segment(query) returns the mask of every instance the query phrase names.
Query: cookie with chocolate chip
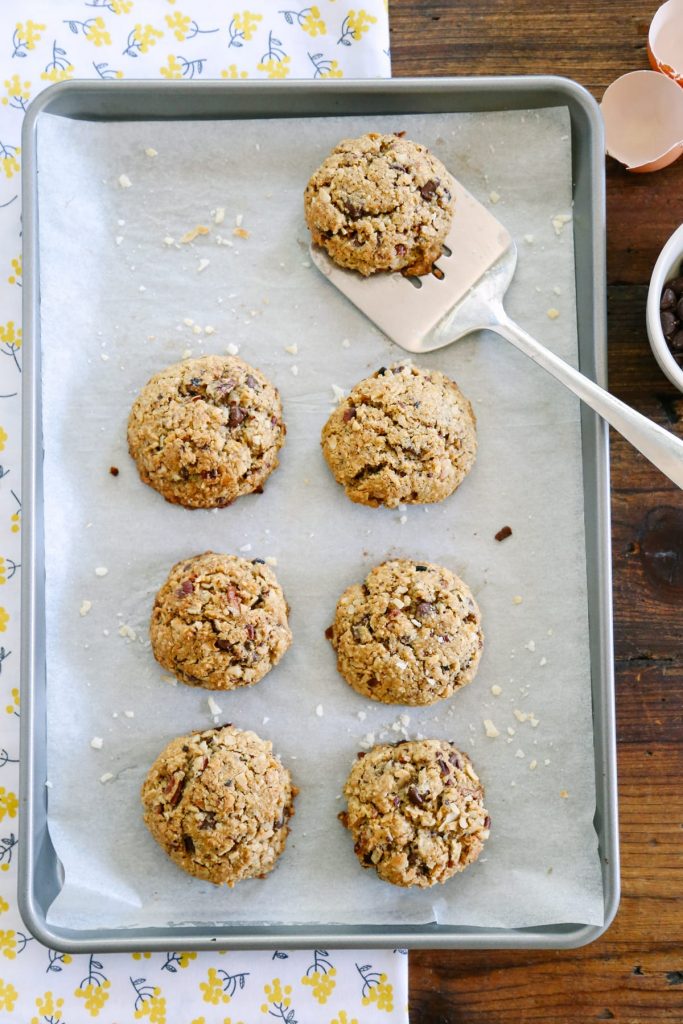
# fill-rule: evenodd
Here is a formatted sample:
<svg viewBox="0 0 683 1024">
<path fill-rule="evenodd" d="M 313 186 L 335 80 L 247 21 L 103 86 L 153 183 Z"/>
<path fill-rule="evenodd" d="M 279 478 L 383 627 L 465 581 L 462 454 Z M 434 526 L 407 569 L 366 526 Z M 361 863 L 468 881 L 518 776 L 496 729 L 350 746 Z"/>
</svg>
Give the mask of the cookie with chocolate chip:
<svg viewBox="0 0 683 1024">
<path fill-rule="evenodd" d="M 335 478 L 352 501 L 373 507 L 438 502 L 450 495 L 460 484 L 473 467 L 477 450 L 476 421 L 472 406 L 454 382 L 441 372 L 402 363 L 387 368 L 383 366 L 370 377 L 358 383 L 332 413 L 323 428 L 321 441 L 324 457 Z"/>
<path fill-rule="evenodd" d="M 288 607 L 282 590 L 272 570 L 259 559 L 252 562 L 236 556 L 208 552 L 176 563 L 156 596 L 150 626 L 150 638 L 153 652 L 158 662 L 185 684 L 216 690 L 229 690 L 257 683 L 277 663 L 291 644 L 292 636 L 288 623 Z"/>
<path fill-rule="evenodd" d="M 347 810 L 338 817 L 353 835 L 355 852 L 363 867 L 375 869 L 380 879 L 398 886 L 424 888 L 444 882 L 476 861 L 488 836 L 491 822 L 484 804 L 484 789 L 468 756 L 446 740 L 425 739 L 376 746 L 366 754 L 359 754 L 345 785 Z"/>
<path fill-rule="evenodd" d="M 253 733 L 228 726 L 174 738 L 154 761 L 142 788 L 144 821 L 153 837 L 176 864 L 192 876 L 229 887 L 244 879 L 264 876 L 272 870 L 285 847 L 297 792 L 289 773 L 272 751 L 272 744 Z"/>
<path fill-rule="evenodd" d="M 367 276 L 379 271 L 401 271 L 407 275 L 427 275 L 442 252 L 443 242 L 450 229 L 454 208 L 452 179 L 444 165 L 423 146 L 404 138 L 402 133 L 388 135 L 370 133 L 360 137 L 341 141 L 310 178 L 304 194 L 304 213 L 314 243 L 323 247 L 336 263 Z"/>
<path fill-rule="evenodd" d="M 280 396 L 273 384 L 258 370 L 236 357 L 212 355 L 177 363 L 158 373 L 147 383 L 134 403 L 128 420 L 128 445 L 142 480 L 161 493 L 166 500 L 190 508 L 225 507 L 241 496 L 261 490 L 266 480 L 278 464 L 277 453 L 284 443 L 285 433 Z"/>
<path fill-rule="evenodd" d="M 396 559 L 372 568 L 363 583 L 351 585 L 339 598 L 334 621 L 326 633 L 336 652 L 338 670 L 351 687 L 364 696 L 383 703 L 411 705 L 429 705 L 448 697 L 471 681 L 476 674 L 483 646 L 480 610 L 468 586 L 449 569 L 435 564 Z"/>
</svg>

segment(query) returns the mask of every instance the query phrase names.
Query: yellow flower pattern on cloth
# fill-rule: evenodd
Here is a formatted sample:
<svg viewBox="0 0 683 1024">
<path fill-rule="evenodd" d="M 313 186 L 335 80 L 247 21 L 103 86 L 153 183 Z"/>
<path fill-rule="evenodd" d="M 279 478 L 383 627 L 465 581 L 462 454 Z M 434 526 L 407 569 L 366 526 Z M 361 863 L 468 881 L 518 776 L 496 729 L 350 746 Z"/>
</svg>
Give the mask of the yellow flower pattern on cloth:
<svg viewBox="0 0 683 1024">
<path fill-rule="evenodd" d="M 23 0 L 0 4 L 0 38 L 4 40 L 0 87 L 0 370 L 0 648 L 0 746 L 0 1021 L 12 1024 L 109 1024 L 113 1021 L 147 1024 L 366 1024 L 407 1022 L 407 959 L 403 950 L 371 951 L 338 950 L 239 952 L 181 952 L 74 955 L 45 948 L 27 932 L 17 910 L 19 670 L 19 587 L 21 571 L 20 392 L 22 357 L 21 301 L 23 278 L 20 211 L 21 123 L 27 106 L 43 88 L 78 77 L 112 81 L 133 79 L 237 81 L 258 78 L 278 80 L 380 77 L 390 75 L 387 0 L 325 0 L 276 3 L 271 0 L 240 0 L 226 4 L 208 0 Z"/>
</svg>

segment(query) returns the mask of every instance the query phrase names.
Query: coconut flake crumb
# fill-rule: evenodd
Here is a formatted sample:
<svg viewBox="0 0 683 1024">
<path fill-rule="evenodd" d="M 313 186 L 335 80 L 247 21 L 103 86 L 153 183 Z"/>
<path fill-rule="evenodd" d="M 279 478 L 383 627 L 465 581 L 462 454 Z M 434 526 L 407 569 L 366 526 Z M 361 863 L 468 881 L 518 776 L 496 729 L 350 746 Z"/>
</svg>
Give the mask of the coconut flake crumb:
<svg viewBox="0 0 683 1024">
<path fill-rule="evenodd" d="M 404 526 L 407 522 L 407 515 L 404 514 L 399 517 L 399 523 Z"/>
<path fill-rule="evenodd" d="M 121 188 L 129 188 L 133 185 L 127 174 L 121 174 L 118 179 L 118 183 Z"/>
<path fill-rule="evenodd" d="M 210 264 L 210 260 L 206 258 L 203 258 L 199 260 L 197 267 L 197 273 L 203 272 Z"/>
<path fill-rule="evenodd" d="M 490 200 L 493 204 L 496 204 L 500 201 L 501 197 L 495 190 L 491 191 L 489 196 Z"/>
<path fill-rule="evenodd" d="M 562 290 L 559 286 L 555 285 L 553 288 L 553 293 L 557 295 L 558 295 L 562 294 Z"/>
<path fill-rule="evenodd" d="M 290 367 L 290 371 L 293 376 L 298 376 L 299 370 L 299 369 L 297 365 L 293 365 Z"/>
<path fill-rule="evenodd" d="M 534 235 L 532 234 L 525 234 L 524 237 L 524 241 L 528 244 L 533 244 L 534 240 Z"/>
<path fill-rule="evenodd" d="M 267 556 L 265 559 L 265 563 L 270 566 L 274 567 L 277 566 L 278 562 L 276 557 L 272 556 Z"/>
<path fill-rule="evenodd" d="M 194 326 L 194 320 L 188 317 L 189 318 L 184 318 L 182 322 L 185 326 L 190 327 Z"/>
<path fill-rule="evenodd" d="M 80 616 L 83 617 L 88 614 L 92 607 L 92 602 L 86 599 L 82 601 L 79 611 Z"/>
<path fill-rule="evenodd" d="M 366 711 L 361 710 L 357 712 L 357 716 L 360 721 L 364 721 L 366 719 L 367 715 Z"/>
<path fill-rule="evenodd" d="M 240 546 L 238 550 L 241 552 L 248 552 L 252 550 L 252 544 L 250 543 L 245 543 L 244 545 Z"/>
<path fill-rule="evenodd" d="M 188 348 L 187 348 L 183 350 L 182 357 L 184 359 L 188 359 L 192 357 L 193 353 L 192 349 Z"/>
<path fill-rule="evenodd" d="M 538 763 L 536 759 L 532 759 L 529 764 L 529 769 L 534 771 L 537 767 Z"/>
<path fill-rule="evenodd" d="M 239 350 L 239 346 L 233 343 L 231 343 L 226 346 L 226 350 L 229 354 L 234 356 L 238 354 Z"/>
<path fill-rule="evenodd" d="M 133 628 L 126 624 L 122 624 L 119 628 L 118 633 L 122 638 L 134 641 L 137 639 L 137 633 Z"/>
<path fill-rule="evenodd" d="M 195 324 L 192 328 L 192 333 L 196 335 L 200 335 L 204 332 L 201 326 L 197 324 Z"/>
<path fill-rule="evenodd" d="M 522 723 L 526 722 L 529 716 L 528 714 L 524 712 L 517 708 L 516 707 L 513 711 L 514 716 L 518 721 Z"/>
<path fill-rule="evenodd" d="M 553 226 L 556 236 L 560 236 L 567 223 L 571 222 L 572 218 L 572 214 L 557 214 L 550 219 Z"/>
<path fill-rule="evenodd" d="M 523 599 L 520 595 L 515 595 L 512 600 L 514 605 L 519 605 L 523 603 Z"/>
<path fill-rule="evenodd" d="M 96 750 L 102 749 L 103 745 L 103 738 L 98 736 L 94 736 L 91 740 L 90 745 L 93 749 L 98 749 Z"/>
<path fill-rule="evenodd" d="M 243 220 L 243 215 L 242 213 L 238 213 L 235 218 L 235 226 L 239 228 L 240 227 L 242 226 Z"/>
<path fill-rule="evenodd" d="M 321 717 L 323 717 L 324 712 L 322 704 L 318 704 L 315 709 L 316 716 Z"/>
<path fill-rule="evenodd" d="M 102 784 L 106 784 L 114 778 L 114 776 L 111 772 L 107 772 L 100 776 L 100 781 Z"/>
<path fill-rule="evenodd" d="M 520 748 L 519 747 L 516 751 L 515 756 L 517 758 L 524 759 L 525 755 L 524 751 Z"/>
<path fill-rule="evenodd" d="M 103 577 L 107 575 L 109 570 L 105 566 L 100 566 L 95 568 L 95 575 L 99 577 Z"/>
<path fill-rule="evenodd" d="M 507 728 L 507 733 L 508 733 L 510 737 L 514 736 L 516 731 L 513 727 L 509 726 Z"/>
<path fill-rule="evenodd" d="M 547 659 L 544 655 L 539 661 L 539 665 L 542 667 L 546 665 L 547 663 Z"/>
<path fill-rule="evenodd" d="M 107 362 L 105 361 L 109 361 L 109 356 L 105 353 L 101 353 L 101 360 Z"/>
<path fill-rule="evenodd" d="M 124 237 L 118 234 L 115 238 L 115 243 L 117 246 L 121 245 L 124 239 Z"/>
<path fill-rule="evenodd" d="M 554 307 L 550 307 L 546 312 L 547 317 L 552 320 L 556 320 L 560 315 L 560 313 L 558 309 Z"/>
<path fill-rule="evenodd" d="M 346 395 L 346 391 L 342 388 L 335 384 L 332 384 L 331 386 L 334 398 L 338 403 L 342 401 Z"/>
<path fill-rule="evenodd" d="M 351 343 L 349 339 L 345 338 L 346 339 L 343 339 L 341 343 L 342 347 L 347 349 L 351 347 Z"/>
<path fill-rule="evenodd" d="M 491 719 L 485 719 L 483 723 L 485 731 L 487 737 L 492 738 L 496 738 L 501 734 L 494 724 Z"/>
<path fill-rule="evenodd" d="M 216 716 L 221 714 L 222 710 L 213 697 L 214 696 L 209 696 L 207 700 L 209 711 L 212 716 Z"/>
<path fill-rule="evenodd" d="M 295 343 L 284 347 L 284 351 L 289 354 L 294 355 L 298 354 L 298 345 Z"/>
<path fill-rule="evenodd" d="M 214 224 L 219 225 L 223 223 L 225 219 L 225 207 L 217 207 L 213 215 Z"/>
<path fill-rule="evenodd" d="M 135 712 L 132 710 L 124 710 L 124 713 L 125 717 L 131 719 L 135 717 Z"/>
<path fill-rule="evenodd" d="M 198 225 L 187 231 L 180 239 L 180 244 L 188 244 L 195 240 L 198 236 L 204 236 L 209 234 L 210 229 L 203 225 Z"/>
<path fill-rule="evenodd" d="M 204 333 L 207 335 L 212 335 L 216 333 L 216 330 L 214 326 L 210 325 L 206 325 L 204 328 Z"/>
<path fill-rule="evenodd" d="M 175 240 L 172 236 L 168 235 L 163 238 L 163 241 L 164 245 L 169 246 L 169 247 L 174 245 L 175 244 Z"/>
<path fill-rule="evenodd" d="M 250 236 L 250 232 L 244 228 L 240 227 L 235 227 L 233 230 L 233 235 L 239 237 L 243 239 L 248 239 Z"/>
<path fill-rule="evenodd" d="M 525 649 L 533 653 L 536 649 L 535 641 L 532 639 L 525 643 L 524 645 Z"/>
<path fill-rule="evenodd" d="M 158 151 L 152 147 L 149 147 L 145 149 L 145 153 L 148 157 L 153 158 L 157 156 L 158 155 Z"/>
<path fill-rule="evenodd" d="M 375 734 L 372 732 L 368 732 L 363 736 L 361 740 L 361 744 L 369 748 L 373 746 L 375 741 Z"/>
<path fill-rule="evenodd" d="M 495 696 L 499 696 L 503 692 L 501 687 L 497 684 L 495 684 L 491 686 L 491 693 Z"/>
</svg>

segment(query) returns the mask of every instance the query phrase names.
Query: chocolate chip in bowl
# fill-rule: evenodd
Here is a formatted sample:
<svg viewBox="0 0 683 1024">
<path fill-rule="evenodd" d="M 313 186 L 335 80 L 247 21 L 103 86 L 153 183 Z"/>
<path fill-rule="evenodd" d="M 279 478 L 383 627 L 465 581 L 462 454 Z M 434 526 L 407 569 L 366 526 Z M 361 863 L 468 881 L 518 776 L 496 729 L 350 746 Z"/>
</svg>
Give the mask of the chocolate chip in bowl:
<svg viewBox="0 0 683 1024">
<path fill-rule="evenodd" d="M 653 353 L 660 367 L 669 379 L 679 390 L 683 391 L 683 224 L 669 239 L 662 250 L 653 270 L 648 295 L 646 318 L 648 336 Z"/>
</svg>

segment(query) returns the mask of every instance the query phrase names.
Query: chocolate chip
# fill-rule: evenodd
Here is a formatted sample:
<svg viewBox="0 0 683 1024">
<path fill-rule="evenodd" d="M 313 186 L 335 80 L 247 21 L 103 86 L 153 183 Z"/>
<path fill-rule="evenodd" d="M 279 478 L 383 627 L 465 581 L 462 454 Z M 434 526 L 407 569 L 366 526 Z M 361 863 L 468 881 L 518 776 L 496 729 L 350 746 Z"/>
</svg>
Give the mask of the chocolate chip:
<svg viewBox="0 0 683 1024">
<path fill-rule="evenodd" d="M 256 559 L 252 559 L 252 564 L 265 564 L 265 560 L 260 558 L 254 558 Z"/>
<path fill-rule="evenodd" d="M 671 280 L 666 283 L 666 286 L 675 292 L 677 299 L 683 295 L 683 276 L 678 276 Z"/>
<path fill-rule="evenodd" d="M 241 424 L 247 416 L 247 412 L 235 403 L 229 405 L 228 426 L 231 428 L 235 428 Z"/>
<path fill-rule="evenodd" d="M 679 319 L 683 319 L 683 297 L 678 300 L 676 307 L 676 315 Z"/>
<path fill-rule="evenodd" d="M 399 807 L 401 802 L 399 797 L 397 796 L 393 798 L 393 803 L 394 807 Z"/>
<path fill-rule="evenodd" d="M 406 134 L 406 130 L 402 130 L 392 133 L 398 138 L 404 138 Z"/>
<path fill-rule="evenodd" d="M 357 759 L 361 759 L 365 757 L 366 755 L 366 753 L 361 751 L 359 752 L 357 752 L 356 757 Z"/>
<path fill-rule="evenodd" d="M 461 764 L 460 760 L 457 755 L 451 754 L 448 758 L 451 764 L 453 764 L 456 769 L 461 769 Z"/>
<path fill-rule="evenodd" d="M 677 298 L 675 292 L 669 287 L 665 287 L 663 291 L 660 302 L 660 310 L 664 311 L 667 310 L 672 310 L 676 305 Z"/>
<path fill-rule="evenodd" d="M 219 649 L 224 651 L 228 651 L 232 650 L 232 645 L 229 640 L 219 637 L 215 642 L 215 647 Z"/>
<path fill-rule="evenodd" d="M 437 763 L 439 766 L 442 777 L 446 777 L 450 774 L 450 770 L 445 761 L 441 757 L 437 757 Z"/>
<path fill-rule="evenodd" d="M 342 204 L 344 211 L 351 220 L 357 220 L 366 215 L 362 207 L 358 207 L 348 201 L 344 201 Z"/>
<path fill-rule="evenodd" d="M 663 333 L 667 339 L 671 338 L 678 328 L 679 324 L 678 318 L 672 313 L 668 311 L 663 311 L 660 315 L 660 320 Z"/>
<path fill-rule="evenodd" d="M 246 376 L 245 382 L 248 387 L 253 390 L 257 390 L 258 386 L 257 382 L 253 375 L 250 374 Z"/>
<path fill-rule="evenodd" d="M 408 789 L 408 798 L 411 804 L 420 808 L 424 807 L 424 799 L 417 789 L 416 785 L 411 785 Z"/>
<path fill-rule="evenodd" d="M 348 422 L 356 417 L 357 413 L 355 406 L 351 406 L 345 410 L 342 417 L 344 422 Z"/>
<path fill-rule="evenodd" d="M 118 467 L 114 466 L 111 466 L 109 470 L 110 474 L 115 477 L 119 475 L 119 471 Z"/>
<path fill-rule="evenodd" d="M 387 373 L 387 368 L 383 366 L 377 370 L 375 376 L 383 376 Z"/>
<path fill-rule="evenodd" d="M 178 595 L 187 595 L 194 592 L 194 585 L 192 580 L 187 580 L 183 581 L 178 591 Z"/>
<path fill-rule="evenodd" d="M 419 602 L 415 610 L 418 617 L 428 617 L 436 614 L 436 609 L 433 603 L 426 602 Z"/>
<path fill-rule="evenodd" d="M 398 256 L 402 257 L 406 255 L 407 250 L 406 246 L 402 243 L 395 244 L 395 251 Z"/>
<path fill-rule="evenodd" d="M 491 825 L 491 820 L 490 816 L 486 815 L 484 822 L 484 827 L 485 829 L 489 829 Z"/>
<path fill-rule="evenodd" d="M 207 811 L 204 818 L 200 826 L 200 830 L 214 830 L 217 824 L 216 819 L 216 814 L 212 811 Z"/>
<path fill-rule="evenodd" d="M 286 818 L 284 812 L 279 819 L 273 822 L 273 829 L 276 831 L 281 829 L 285 826 Z"/>
<path fill-rule="evenodd" d="M 415 567 L 417 572 L 423 572 L 427 571 L 427 566 L 422 565 L 418 565 Z"/>
<path fill-rule="evenodd" d="M 392 374 L 396 375 L 401 373 L 404 369 L 403 365 L 400 365 L 400 366 L 392 368 Z"/>
<path fill-rule="evenodd" d="M 184 848 L 187 853 L 191 854 L 195 852 L 195 847 L 194 843 L 192 839 L 189 835 L 183 835 L 182 839 Z"/>
<path fill-rule="evenodd" d="M 431 179 L 419 189 L 420 193 L 425 200 L 429 200 L 433 198 L 440 183 L 440 179 Z"/>
<path fill-rule="evenodd" d="M 512 535 L 512 529 L 506 525 L 498 531 L 495 535 L 495 540 L 499 542 L 503 541 Z"/>
<path fill-rule="evenodd" d="M 683 354 L 683 330 L 678 330 L 671 339 L 670 344 L 671 349 L 674 354 Z"/>
<path fill-rule="evenodd" d="M 330 626 L 325 629 L 325 633 L 324 634 L 326 639 L 330 640 L 333 638 L 334 632 L 333 626 Z"/>
</svg>

